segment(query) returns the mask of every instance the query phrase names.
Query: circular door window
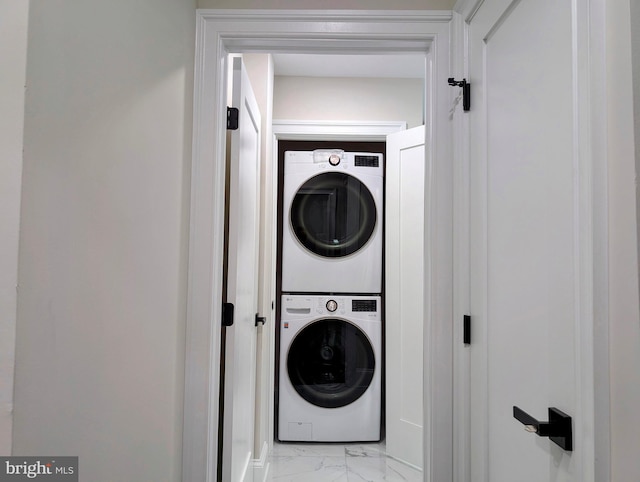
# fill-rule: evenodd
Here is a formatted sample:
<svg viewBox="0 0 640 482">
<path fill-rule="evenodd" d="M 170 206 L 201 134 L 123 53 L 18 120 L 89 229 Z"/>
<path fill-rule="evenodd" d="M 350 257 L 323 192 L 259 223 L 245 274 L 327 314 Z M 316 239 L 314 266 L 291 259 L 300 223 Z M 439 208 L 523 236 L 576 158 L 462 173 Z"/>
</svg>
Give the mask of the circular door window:
<svg viewBox="0 0 640 482">
<path fill-rule="evenodd" d="M 289 378 L 295 390 L 306 400 L 314 405 L 326 408 L 335 408 L 345 406 L 357 400 L 368 388 L 373 378 L 375 367 L 375 356 L 371 345 L 366 335 L 356 326 L 343 320 L 335 319 L 323 319 L 306 326 L 295 338 L 290 347 L 287 359 L 287 367 Z"/>
<path fill-rule="evenodd" d="M 376 223 L 376 206 L 373 196 L 366 186 L 355 177 L 340 172 L 328 172 L 316 176 L 308 180 L 298 190 L 291 205 L 290 220 L 293 231 L 300 243 L 313 253 L 325 257 L 342 257 L 354 253 L 367 243 L 374 231 Z"/>
</svg>

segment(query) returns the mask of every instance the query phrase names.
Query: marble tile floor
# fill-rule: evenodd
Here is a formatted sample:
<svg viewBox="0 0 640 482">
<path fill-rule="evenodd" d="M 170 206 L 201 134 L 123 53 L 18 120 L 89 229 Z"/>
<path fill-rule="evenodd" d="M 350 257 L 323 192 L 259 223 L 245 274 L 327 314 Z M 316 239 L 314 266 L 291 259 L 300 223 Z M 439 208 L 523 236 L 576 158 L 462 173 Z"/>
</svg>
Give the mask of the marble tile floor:
<svg viewBox="0 0 640 482">
<path fill-rule="evenodd" d="M 266 482 L 357 482 L 400 481 L 419 482 L 423 480 L 422 472 L 391 458 L 386 456 L 384 443 L 324 444 L 283 444 L 275 443 L 269 458 L 270 466 Z"/>
</svg>

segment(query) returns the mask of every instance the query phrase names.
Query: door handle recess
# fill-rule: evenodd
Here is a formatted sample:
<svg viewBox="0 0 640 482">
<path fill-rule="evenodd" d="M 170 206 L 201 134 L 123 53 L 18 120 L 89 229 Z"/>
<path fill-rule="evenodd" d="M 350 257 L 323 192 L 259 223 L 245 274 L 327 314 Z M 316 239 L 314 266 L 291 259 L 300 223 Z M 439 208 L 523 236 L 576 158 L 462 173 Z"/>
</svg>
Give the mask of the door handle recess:
<svg viewBox="0 0 640 482">
<path fill-rule="evenodd" d="M 513 416 L 525 426 L 525 430 L 543 437 L 549 437 L 551 441 L 555 443 L 566 451 L 572 451 L 572 424 L 571 417 L 556 408 L 548 408 L 548 415 L 549 421 L 543 422 L 536 419 L 515 405 L 513 408 Z"/>
</svg>

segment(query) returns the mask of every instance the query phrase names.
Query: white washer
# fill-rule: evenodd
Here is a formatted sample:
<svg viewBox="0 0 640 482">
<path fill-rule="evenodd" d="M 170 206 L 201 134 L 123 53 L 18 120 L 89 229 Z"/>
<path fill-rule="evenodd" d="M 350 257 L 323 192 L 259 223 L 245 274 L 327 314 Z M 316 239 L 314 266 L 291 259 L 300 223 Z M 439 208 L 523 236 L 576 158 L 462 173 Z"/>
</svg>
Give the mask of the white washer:
<svg viewBox="0 0 640 482">
<path fill-rule="evenodd" d="M 383 154 L 322 150 L 312 151 L 286 151 L 284 159 L 282 270 L 282 291 L 292 293 L 299 292 L 322 293 L 380 293 L 382 288 L 383 206 Z"/>
<path fill-rule="evenodd" d="M 381 425 L 381 373 L 382 369 L 381 342 L 382 332 L 380 296 L 326 296 L 283 295 L 282 300 L 282 312 L 280 332 L 279 402 L 278 409 L 278 437 L 279 441 L 340 442 L 380 441 Z"/>
</svg>

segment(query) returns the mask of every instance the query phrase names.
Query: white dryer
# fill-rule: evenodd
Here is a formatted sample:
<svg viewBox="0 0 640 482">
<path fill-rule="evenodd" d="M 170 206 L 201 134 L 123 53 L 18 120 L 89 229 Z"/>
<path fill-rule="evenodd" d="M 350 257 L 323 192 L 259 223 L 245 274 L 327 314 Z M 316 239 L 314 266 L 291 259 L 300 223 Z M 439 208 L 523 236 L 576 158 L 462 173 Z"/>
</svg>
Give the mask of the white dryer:
<svg viewBox="0 0 640 482">
<path fill-rule="evenodd" d="M 347 297 L 291 295 L 283 295 L 280 334 L 279 400 L 278 409 L 278 437 L 279 441 L 340 442 L 380 441 L 381 425 L 381 377 L 382 367 L 381 344 L 382 330 L 380 296 L 351 296 Z"/>
<path fill-rule="evenodd" d="M 384 170 L 382 154 L 318 150 L 314 151 L 286 151 L 284 160 L 282 263 L 282 291 L 290 293 L 302 292 L 315 293 L 382 293 L 383 203 Z"/>
</svg>

